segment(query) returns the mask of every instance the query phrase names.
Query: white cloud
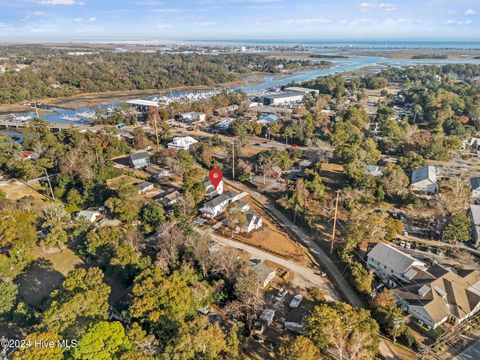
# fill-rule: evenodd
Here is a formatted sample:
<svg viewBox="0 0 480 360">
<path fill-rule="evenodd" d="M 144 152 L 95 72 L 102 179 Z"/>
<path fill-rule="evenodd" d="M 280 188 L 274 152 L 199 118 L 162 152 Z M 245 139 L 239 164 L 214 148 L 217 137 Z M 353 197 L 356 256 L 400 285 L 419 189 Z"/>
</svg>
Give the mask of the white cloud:
<svg viewBox="0 0 480 360">
<path fill-rule="evenodd" d="M 152 11 L 159 13 L 182 13 L 187 11 L 187 9 L 175 8 L 158 8 L 160 9 L 155 9 Z"/>
<path fill-rule="evenodd" d="M 322 18 L 314 18 L 310 19 L 291 19 L 284 22 L 287 24 L 307 25 L 324 25 L 329 24 L 332 22 L 330 20 Z"/>
<path fill-rule="evenodd" d="M 469 20 L 465 21 L 449 19 L 444 23 L 447 25 L 453 26 L 466 25 L 471 25 L 472 23 L 473 22 Z"/>
<path fill-rule="evenodd" d="M 477 14 L 477 12 L 476 11 L 472 9 L 469 9 L 465 11 L 465 15 L 468 16 L 476 16 Z"/>
<path fill-rule="evenodd" d="M 74 22 L 79 23 L 92 23 L 96 21 L 97 20 L 96 17 L 83 18 L 81 17 L 77 17 L 73 19 Z"/>
<path fill-rule="evenodd" d="M 388 12 L 391 12 L 396 10 L 396 8 L 395 4 L 389 3 L 379 3 L 363 2 L 358 5 L 361 9 L 363 11 L 367 11 L 373 9 L 381 9 Z"/>
<path fill-rule="evenodd" d="M 74 5 L 76 2 L 76 0 L 41 0 L 40 2 L 41 4 L 54 5 Z"/>
<path fill-rule="evenodd" d="M 385 19 L 382 23 L 387 26 L 406 26 L 419 25 L 423 23 L 422 20 L 418 19 L 406 18 L 394 18 L 396 19 L 388 18 L 390 19 Z"/>
<path fill-rule="evenodd" d="M 361 19 L 357 19 L 350 22 L 349 25 L 355 27 L 363 27 L 372 25 L 372 20 L 371 20 L 367 18 L 359 18 Z"/>
<path fill-rule="evenodd" d="M 194 26 L 205 27 L 211 27 L 216 26 L 216 23 L 212 21 L 199 21 L 201 22 L 196 22 L 193 24 Z"/>
<path fill-rule="evenodd" d="M 160 23 L 155 26 L 159 29 L 165 29 L 174 27 L 171 25 L 173 24 L 168 23 Z"/>
</svg>

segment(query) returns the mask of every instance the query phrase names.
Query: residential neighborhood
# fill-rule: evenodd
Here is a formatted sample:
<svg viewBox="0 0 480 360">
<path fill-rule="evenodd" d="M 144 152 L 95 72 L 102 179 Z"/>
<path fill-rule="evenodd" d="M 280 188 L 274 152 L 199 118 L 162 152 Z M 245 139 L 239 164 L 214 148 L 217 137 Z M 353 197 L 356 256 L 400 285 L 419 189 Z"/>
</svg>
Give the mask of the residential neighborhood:
<svg viewBox="0 0 480 360">
<path fill-rule="evenodd" d="M 290 43 L 193 41 L 74 42 L 0 45 L 0 285 L 0 359 L 152 359 L 409 360 L 480 359 L 480 69 L 478 46 L 453 48 L 444 44 L 340 44 Z M 210 7 L 225 8 L 223 1 L 199 5 L 196 11 L 183 11 L 184 2 L 168 9 L 163 2 L 137 2 L 136 7 L 150 6 L 152 16 L 165 18 L 154 25 L 168 33 L 182 27 L 215 28 L 221 24 L 197 20 Z M 239 12 L 246 6 L 254 13 L 290 6 L 283 1 L 234 2 L 228 11 Z M 280 19 L 273 24 L 308 29 L 318 25 L 335 26 L 329 19 Z M 354 8 L 366 18 L 373 12 L 394 13 L 396 4 L 361 3 Z M 31 2 L 54 9 L 90 7 L 89 2 Z M 99 19 L 80 14 L 74 22 L 94 30 Z M 191 15 L 175 27 L 164 19 Z M 457 27 L 468 25 L 459 12 Z M 43 17 L 41 10 L 24 16 Z M 22 346 L 39 343 L 53 346 Z"/>
</svg>

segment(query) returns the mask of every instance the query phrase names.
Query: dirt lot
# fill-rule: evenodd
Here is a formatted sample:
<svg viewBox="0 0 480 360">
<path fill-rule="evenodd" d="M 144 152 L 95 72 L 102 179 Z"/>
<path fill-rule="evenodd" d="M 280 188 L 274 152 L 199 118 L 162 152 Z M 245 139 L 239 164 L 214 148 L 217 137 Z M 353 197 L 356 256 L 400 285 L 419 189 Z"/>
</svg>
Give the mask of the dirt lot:
<svg viewBox="0 0 480 360">
<path fill-rule="evenodd" d="M 339 164 L 331 163 L 322 163 L 320 168 L 321 172 L 321 175 L 325 180 L 326 185 L 330 187 L 337 187 L 345 181 L 344 170 L 343 166 Z"/>
<path fill-rule="evenodd" d="M 275 223 L 269 217 L 250 197 L 247 197 L 242 199 L 242 200 L 247 202 L 253 210 L 261 216 L 263 221 L 263 226 L 260 230 L 254 231 L 250 234 L 237 234 L 233 236 L 234 239 L 265 250 L 285 258 L 292 259 L 303 265 L 308 265 L 312 264 L 311 259 L 306 254 L 302 247 L 285 234 L 281 228 Z"/>
<path fill-rule="evenodd" d="M 18 281 L 20 292 L 22 296 L 29 305 L 38 306 L 42 301 L 46 297 L 61 283 L 66 275 L 77 266 L 83 264 L 82 260 L 69 249 L 67 248 L 58 253 L 52 254 L 44 253 L 40 247 L 36 246 L 32 251 L 35 261 L 29 267 L 26 272 L 18 277 Z"/>
<path fill-rule="evenodd" d="M 35 188 L 37 188 L 41 185 L 37 184 L 33 184 L 27 185 L 15 179 L 6 183 L 0 184 L 0 190 L 6 193 L 7 197 L 12 200 L 19 200 L 27 196 L 32 198 L 41 202 L 50 201 L 47 197 L 38 192 Z"/>
</svg>

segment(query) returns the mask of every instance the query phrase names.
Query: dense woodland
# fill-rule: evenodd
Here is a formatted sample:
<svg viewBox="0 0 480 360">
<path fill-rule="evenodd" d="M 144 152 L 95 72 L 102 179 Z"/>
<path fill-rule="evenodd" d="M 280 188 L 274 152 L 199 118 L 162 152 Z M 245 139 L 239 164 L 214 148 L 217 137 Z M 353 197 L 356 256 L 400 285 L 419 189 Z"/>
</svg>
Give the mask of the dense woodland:
<svg viewBox="0 0 480 360">
<path fill-rule="evenodd" d="M 277 72 L 280 68 L 293 69 L 302 64 L 307 65 L 306 61 L 294 61 L 270 58 L 261 55 L 245 54 L 212 55 L 190 54 L 174 54 L 123 52 L 101 52 L 97 54 L 77 55 L 70 55 L 65 51 L 41 49 L 22 50 L 7 48 L 0 48 L 0 56 L 8 69 L 15 64 L 28 65 L 25 69 L 18 71 L 10 70 L 0 75 L 0 104 L 4 104 L 74 95 L 81 93 L 125 90 L 165 89 L 180 86 L 213 85 L 236 80 L 240 74 L 256 71 L 263 72 Z"/>
</svg>

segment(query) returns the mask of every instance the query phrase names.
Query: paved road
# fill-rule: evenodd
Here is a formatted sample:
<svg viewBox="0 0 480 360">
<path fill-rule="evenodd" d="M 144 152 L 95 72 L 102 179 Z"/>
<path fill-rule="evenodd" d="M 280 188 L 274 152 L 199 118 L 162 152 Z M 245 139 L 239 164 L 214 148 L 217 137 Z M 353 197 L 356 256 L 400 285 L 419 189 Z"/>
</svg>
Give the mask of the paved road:
<svg viewBox="0 0 480 360">
<path fill-rule="evenodd" d="M 459 355 L 453 359 L 457 360 L 476 360 L 480 359 L 480 341 L 478 341 L 472 345 Z"/>
<path fill-rule="evenodd" d="M 253 258 L 258 258 L 262 260 L 267 260 L 275 263 L 291 271 L 294 275 L 294 279 L 292 280 L 292 284 L 303 287 L 309 287 L 314 286 L 323 290 L 326 294 L 326 299 L 330 301 L 338 301 L 340 298 L 333 288 L 329 285 L 325 279 L 315 273 L 315 270 L 301 265 L 252 246 L 236 241 L 228 239 L 212 234 L 211 233 L 212 238 L 219 243 L 223 245 L 243 250 L 251 254 Z"/>
<path fill-rule="evenodd" d="M 270 200 L 258 192 L 251 189 L 240 183 L 226 180 L 226 183 L 234 186 L 250 193 L 263 204 L 264 208 L 287 232 L 293 236 L 305 246 L 309 249 L 314 258 L 323 266 L 330 279 L 348 302 L 355 307 L 365 307 L 365 304 L 363 300 L 353 289 L 344 277 L 346 272 L 347 271 L 341 272 L 326 253 L 307 235 L 286 216 L 274 206 L 270 202 Z"/>
</svg>

